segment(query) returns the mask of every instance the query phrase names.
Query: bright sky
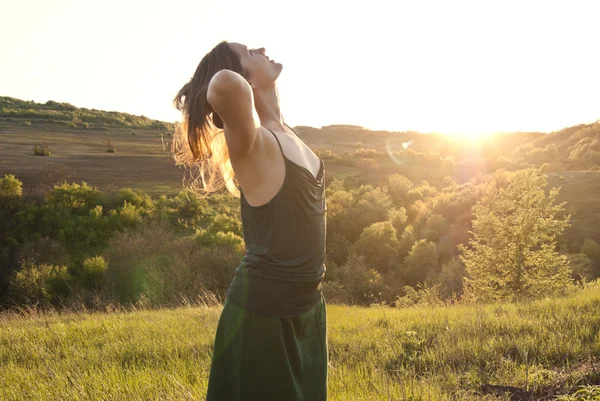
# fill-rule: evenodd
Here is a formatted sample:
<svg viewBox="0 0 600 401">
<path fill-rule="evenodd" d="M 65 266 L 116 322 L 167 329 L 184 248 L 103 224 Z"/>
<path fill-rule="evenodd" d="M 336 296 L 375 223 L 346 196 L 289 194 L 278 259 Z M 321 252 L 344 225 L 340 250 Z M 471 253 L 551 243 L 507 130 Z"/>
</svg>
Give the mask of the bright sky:
<svg viewBox="0 0 600 401">
<path fill-rule="evenodd" d="M 143 1 L 125 0 L 4 0 L 0 17 L 1 56 L 0 67 L 0 94 L 40 102 L 51 100 L 67 102 L 80 107 L 122 111 L 168 121 L 180 119 L 171 102 L 176 92 L 193 74 L 201 58 L 221 40 L 237 41 L 252 47 L 265 47 L 268 55 L 285 66 L 278 82 L 283 114 L 290 125 L 356 124 L 373 129 L 476 133 L 503 131 L 551 131 L 600 119 L 600 61 L 598 20 L 600 1 L 554 0 L 419 1 L 247 0 Z"/>
</svg>

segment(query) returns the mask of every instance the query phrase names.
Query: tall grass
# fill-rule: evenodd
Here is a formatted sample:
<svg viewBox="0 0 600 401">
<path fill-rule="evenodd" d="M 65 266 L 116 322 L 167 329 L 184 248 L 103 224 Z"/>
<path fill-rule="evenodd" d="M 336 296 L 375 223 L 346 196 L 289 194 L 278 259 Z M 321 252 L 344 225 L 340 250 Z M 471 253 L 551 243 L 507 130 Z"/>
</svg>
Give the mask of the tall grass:
<svg viewBox="0 0 600 401">
<path fill-rule="evenodd" d="M 502 396 L 483 395 L 481 384 L 518 387 L 535 400 L 554 399 L 555 394 L 574 391 L 577 384 L 598 382 L 600 347 L 600 283 L 595 282 L 583 290 L 561 299 L 548 299 L 525 303 L 392 309 L 328 304 L 329 400 L 452 400 L 509 399 L 508 395 Z M 205 395 L 216 326 L 221 310 L 220 306 L 191 305 L 173 309 L 122 311 L 107 313 L 36 313 L 35 309 L 0 316 L 0 400 L 202 400 Z"/>
</svg>

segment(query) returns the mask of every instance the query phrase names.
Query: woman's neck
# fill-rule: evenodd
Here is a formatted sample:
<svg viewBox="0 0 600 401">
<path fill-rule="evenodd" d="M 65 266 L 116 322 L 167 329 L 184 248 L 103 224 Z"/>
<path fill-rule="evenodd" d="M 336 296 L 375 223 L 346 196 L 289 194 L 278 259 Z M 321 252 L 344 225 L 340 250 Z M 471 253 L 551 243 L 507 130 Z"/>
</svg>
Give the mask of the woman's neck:
<svg viewBox="0 0 600 401">
<path fill-rule="evenodd" d="M 266 89 L 258 89 L 254 90 L 254 95 L 255 107 L 261 122 L 261 125 L 272 130 L 285 131 L 283 120 L 280 109 L 279 98 L 278 92 L 276 86 L 274 85 Z"/>
</svg>

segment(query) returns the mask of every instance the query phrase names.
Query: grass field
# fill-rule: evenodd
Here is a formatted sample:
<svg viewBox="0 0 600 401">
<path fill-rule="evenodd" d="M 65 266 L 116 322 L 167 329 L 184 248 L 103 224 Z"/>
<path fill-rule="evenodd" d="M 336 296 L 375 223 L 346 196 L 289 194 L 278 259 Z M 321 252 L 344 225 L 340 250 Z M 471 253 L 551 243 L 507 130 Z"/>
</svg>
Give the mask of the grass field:
<svg viewBox="0 0 600 401">
<path fill-rule="evenodd" d="M 521 390 L 513 400 L 551 400 L 557 393 L 573 392 L 578 384 L 600 384 L 600 282 L 564 299 L 549 299 L 528 303 L 469 306 L 425 307 L 399 309 L 327 305 L 329 356 L 329 400 L 507 400 L 509 393 L 497 397 L 493 392 L 510 385 Z M 0 399 L 4 401 L 50 400 L 202 400 L 205 396 L 213 342 L 221 306 L 195 306 L 184 308 L 155 310 L 117 311 L 106 313 L 4 313 L 0 318 Z"/>
<path fill-rule="evenodd" d="M 163 149 L 159 131 L 135 130 L 134 136 L 131 129 L 113 129 L 108 131 L 96 130 L 71 129 L 61 125 L 48 124 L 48 130 L 39 126 L 26 127 L 0 122 L 0 175 L 13 174 L 23 182 L 24 189 L 48 186 L 51 181 L 65 179 L 70 182 L 84 181 L 103 190 L 126 188 L 141 189 L 154 196 L 163 194 L 174 195 L 182 189 L 183 170 L 176 166 L 168 151 Z M 40 145 L 44 142 L 50 147 L 51 156 L 33 156 L 33 145 Z M 116 153 L 108 153 L 106 143 L 109 139 L 117 148 Z"/>
</svg>

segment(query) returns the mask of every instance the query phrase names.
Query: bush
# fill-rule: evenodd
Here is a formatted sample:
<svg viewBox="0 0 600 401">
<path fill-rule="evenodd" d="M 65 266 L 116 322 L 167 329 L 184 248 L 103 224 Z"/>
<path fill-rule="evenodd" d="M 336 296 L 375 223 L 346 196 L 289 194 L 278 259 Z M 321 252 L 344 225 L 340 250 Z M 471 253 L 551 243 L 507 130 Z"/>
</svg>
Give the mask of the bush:
<svg viewBox="0 0 600 401">
<path fill-rule="evenodd" d="M 91 289 L 100 288 L 104 281 L 105 273 L 107 269 L 107 261 L 101 256 L 97 256 L 92 258 L 86 259 L 83 264 L 83 273 L 82 278 L 84 286 Z"/>
<path fill-rule="evenodd" d="M 24 126 L 32 126 L 32 123 L 29 121 L 23 121 L 22 124 Z"/>
<path fill-rule="evenodd" d="M 4 178 L 0 178 L 0 196 L 15 197 L 20 197 L 22 194 L 22 182 L 15 177 L 14 175 L 10 174 L 5 174 Z"/>
<path fill-rule="evenodd" d="M 66 247 L 58 241 L 47 236 L 41 237 L 37 237 L 26 239 L 21 247 L 21 259 L 34 260 L 38 263 L 41 263 L 55 265 L 68 265 L 70 262 L 69 254 Z"/>
<path fill-rule="evenodd" d="M 154 205 L 151 197 L 147 194 L 140 190 L 134 190 L 130 188 L 121 188 L 116 198 L 117 204 L 116 206 L 122 206 L 126 203 L 130 204 L 138 208 L 140 212 L 144 215 L 149 215 L 154 209 Z"/>
<path fill-rule="evenodd" d="M 89 128 L 89 124 L 87 122 L 83 122 L 82 124 L 82 128 L 87 129 Z"/>
<path fill-rule="evenodd" d="M 12 299 L 19 303 L 37 303 L 48 304 L 52 302 L 55 295 L 66 295 L 70 290 L 70 283 L 72 279 L 65 266 L 57 266 L 45 264 L 37 264 L 31 259 L 22 262 L 19 270 L 15 271 L 11 278 L 8 291 Z"/>
<path fill-rule="evenodd" d="M 50 156 L 51 154 L 51 152 L 47 144 L 43 143 L 45 144 L 40 145 L 36 145 L 33 147 L 33 151 L 34 155 L 39 156 Z"/>
<path fill-rule="evenodd" d="M 106 147 L 106 152 L 111 153 L 116 153 L 116 144 L 112 143 L 109 138 L 106 143 L 107 149 Z"/>
<path fill-rule="evenodd" d="M 351 253 L 345 265 L 340 269 L 339 276 L 339 283 L 344 287 L 344 297 L 346 302 L 368 305 L 374 302 L 378 302 L 384 289 L 384 283 L 382 277 L 375 269 L 368 268 L 365 262 L 364 257 Z"/>
<path fill-rule="evenodd" d="M 184 299 L 193 300 L 204 296 L 207 292 L 217 294 L 222 300 L 228 286 L 233 278 L 234 272 L 240 262 L 240 254 L 226 248 L 217 247 L 213 249 L 199 247 L 192 237 L 182 236 L 172 231 L 165 222 L 149 221 L 141 225 L 139 230 L 117 233 L 112 240 L 108 257 L 109 263 L 106 273 L 106 283 L 109 291 L 122 303 L 137 302 L 144 298 L 153 305 L 168 303 L 178 303 Z"/>
</svg>

